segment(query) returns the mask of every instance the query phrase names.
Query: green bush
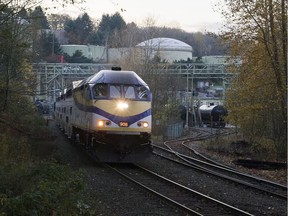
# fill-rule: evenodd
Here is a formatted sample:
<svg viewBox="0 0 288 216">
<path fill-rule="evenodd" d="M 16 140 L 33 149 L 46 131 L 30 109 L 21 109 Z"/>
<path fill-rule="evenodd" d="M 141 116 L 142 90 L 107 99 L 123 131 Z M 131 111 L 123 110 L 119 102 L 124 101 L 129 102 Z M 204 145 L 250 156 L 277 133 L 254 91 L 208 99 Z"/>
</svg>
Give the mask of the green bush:
<svg viewBox="0 0 288 216">
<path fill-rule="evenodd" d="M 26 112 L 20 114 L 15 111 L 15 115 L 8 113 L 0 113 L 0 195 L 0 215 L 11 215 L 15 216 L 36 215 L 92 215 L 93 211 L 88 203 L 94 203 L 93 199 L 85 197 L 83 176 L 83 172 L 73 170 L 68 166 L 62 164 L 56 163 L 53 154 L 58 147 L 54 139 L 55 135 L 49 130 L 44 119 L 32 113 Z"/>
<path fill-rule="evenodd" d="M 29 159 L 31 157 L 30 152 L 30 145 L 28 141 L 27 137 L 23 136 L 14 135 L 8 132 L 4 133 L 6 134 L 1 134 L 0 137 L 0 164 L 8 160 L 20 161 Z"/>
<path fill-rule="evenodd" d="M 86 206 L 87 212 L 89 206 L 82 201 L 80 193 L 84 187 L 81 172 L 76 172 L 66 166 L 52 163 L 45 163 L 35 164 L 29 163 L 18 165 L 20 164 L 8 164 L 1 167 L 0 172 L 1 185 L 0 188 L 0 215 L 41 215 L 52 215 L 56 214 L 65 215 L 76 215 L 83 211 L 83 206 Z"/>
</svg>

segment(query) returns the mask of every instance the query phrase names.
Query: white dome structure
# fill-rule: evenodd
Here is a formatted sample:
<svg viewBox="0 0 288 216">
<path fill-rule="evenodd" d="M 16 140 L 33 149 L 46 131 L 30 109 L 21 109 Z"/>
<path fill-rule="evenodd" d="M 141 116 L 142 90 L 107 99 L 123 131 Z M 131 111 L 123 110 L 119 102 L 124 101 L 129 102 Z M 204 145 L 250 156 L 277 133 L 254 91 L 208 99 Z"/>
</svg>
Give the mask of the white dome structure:
<svg viewBox="0 0 288 216">
<path fill-rule="evenodd" d="M 155 38 L 141 42 L 135 47 L 142 49 L 144 52 L 144 57 L 148 57 L 152 58 L 156 55 L 157 55 L 162 59 L 160 60 L 165 60 L 169 62 L 172 62 L 176 60 L 187 60 L 187 58 L 193 59 L 192 58 L 192 52 L 193 50 L 191 46 L 186 43 L 183 42 L 175 39 L 162 37 L 163 38 Z"/>
</svg>

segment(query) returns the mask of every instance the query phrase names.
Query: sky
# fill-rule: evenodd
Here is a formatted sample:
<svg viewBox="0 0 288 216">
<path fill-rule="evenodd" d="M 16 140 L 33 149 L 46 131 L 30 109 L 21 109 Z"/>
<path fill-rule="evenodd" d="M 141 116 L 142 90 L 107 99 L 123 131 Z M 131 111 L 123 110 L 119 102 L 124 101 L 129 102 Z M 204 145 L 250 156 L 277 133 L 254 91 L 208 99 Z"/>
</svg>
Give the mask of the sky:
<svg viewBox="0 0 288 216">
<path fill-rule="evenodd" d="M 74 18 L 86 12 L 87 12 L 91 19 L 100 20 L 103 14 L 107 14 L 112 15 L 119 11 L 126 23 L 134 22 L 139 26 L 144 26 L 148 19 L 152 19 L 155 23 L 156 26 L 177 27 L 189 32 L 196 32 L 198 31 L 203 32 L 207 31 L 218 32 L 224 22 L 224 19 L 219 11 L 214 11 L 216 2 L 222 2 L 222 0 L 173 0 L 175 1 L 167 0 L 147 0 L 143 1 L 135 0 L 86 0 L 86 3 L 70 6 L 63 8 L 59 8 L 59 4 L 55 6 L 58 7 L 50 12 L 54 13 L 63 14 L 68 14 Z M 50 0 L 45 0 L 47 4 L 52 5 Z"/>
</svg>

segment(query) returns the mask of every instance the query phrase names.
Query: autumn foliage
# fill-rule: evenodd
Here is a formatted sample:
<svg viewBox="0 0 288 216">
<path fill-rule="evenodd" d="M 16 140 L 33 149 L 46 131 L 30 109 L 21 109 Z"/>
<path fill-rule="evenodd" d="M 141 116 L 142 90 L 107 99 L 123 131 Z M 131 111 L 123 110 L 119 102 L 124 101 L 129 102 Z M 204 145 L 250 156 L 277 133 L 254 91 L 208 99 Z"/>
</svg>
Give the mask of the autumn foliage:
<svg viewBox="0 0 288 216">
<path fill-rule="evenodd" d="M 227 105 L 230 112 L 229 121 L 239 126 L 244 134 L 254 143 L 269 143 L 275 147 L 279 155 L 285 157 L 287 154 L 287 55 L 287 0 L 261 0 L 257 1 L 235 0 L 226 0 L 227 10 L 223 12 L 229 24 L 225 32 L 222 33 L 223 39 L 230 42 L 232 55 L 242 56 L 243 65 L 237 69 L 238 74 L 233 81 L 230 89 L 227 94 Z"/>
</svg>

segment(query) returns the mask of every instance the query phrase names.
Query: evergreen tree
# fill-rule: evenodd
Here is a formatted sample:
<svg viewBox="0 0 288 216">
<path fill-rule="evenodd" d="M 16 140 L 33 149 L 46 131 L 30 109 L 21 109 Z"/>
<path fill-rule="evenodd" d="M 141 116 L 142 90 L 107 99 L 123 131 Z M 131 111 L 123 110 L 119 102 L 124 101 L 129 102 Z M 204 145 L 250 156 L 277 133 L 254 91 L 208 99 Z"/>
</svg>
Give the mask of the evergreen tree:
<svg viewBox="0 0 288 216">
<path fill-rule="evenodd" d="M 89 37 L 92 33 L 94 29 L 94 26 L 90 18 L 87 13 L 84 13 L 84 14 L 76 19 L 75 22 L 77 29 L 77 33 L 79 37 L 80 43 L 81 44 L 87 44 L 88 42 Z"/>
<path fill-rule="evenodd" d="M 66 32 L 66 37 L 67 35 L 68 39 L 69 44 L 80 44 L 80 41 L 77 34 L 77 27 L 75 22 L 71 19 L 65 22 L 65 26 L 64 28 Z"/>
<path fill-rule="evenodd" d="M 51 29 L 56 30 L 61 30 L 65 28 L 65 23 L 70 20 L 72 19 L 69 15 L 65 14 L 50 14 L 48 17 L 49 27 L 50 25 Z"/>
<path fill-rule="evenodd" d="M 49 29 L 49 27 L 47 19 L 41 7 L 42 6 L 37 6 L 31 13 L 29 18 L 31 22 L 32 38 L 32 53 L 33 51 L 32 57 L 32 61 L 35 62 L 43 61 L 44 60 L 44 56 L 41 54 L 43 54 L 41 50 L 42 50 L 42 46 L 41 41 L 42 33 L 44 30 L 45 29 Z"/>
<path fill-rule="evenodd" d="M 110 40 L 115 32 L 118 32 L 126 28 L 126 23 L 118 12 L 115 13 L 115 14 L 111 16 L 108 14 L 104 14 L 103 13 L 102 18 L 98 26 L 97 35 L 94 35 L 93 39 L 97 39 L 100 41 L 93 41 L 93 44 L 110 45 Z"/>
<path fill-rule="evenodd" d="M 48 21 L 46 16 L 41 7 L 42 6 L 39 6 L 35 7 L 35 8 L 30 15 L 30 18 L 32 22 L 32 25 L 35 27 L 33 28 L 40 29 L 50 29 Z"/>
<path fill-rule="evenodd" d="M 88 43 L 89 41 L 89 39 L 93 33 L 94 29 L 94 26 L 90 18 L 87 13 L 84 13 L 83 15 L 76 18 L 76 20 L 67 20 L 67 22 L 65 24 L 65 30 L 69 39 L 69 43 L 72 44 L 82 44 L 84 45 Z"/>
</svg>

